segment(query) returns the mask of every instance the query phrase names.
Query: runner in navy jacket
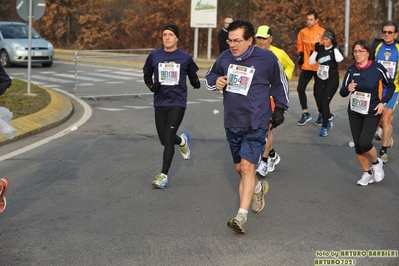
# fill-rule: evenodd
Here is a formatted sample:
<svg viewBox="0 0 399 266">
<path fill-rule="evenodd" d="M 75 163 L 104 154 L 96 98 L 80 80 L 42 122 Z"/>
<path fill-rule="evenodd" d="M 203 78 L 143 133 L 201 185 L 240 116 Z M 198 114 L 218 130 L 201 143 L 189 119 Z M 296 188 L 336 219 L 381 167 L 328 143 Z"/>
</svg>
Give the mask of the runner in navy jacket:
<svg viewBox="0 0 399 266">
<path fill-rule="evenodd" d="M 344 97 L 350 96 L 348 107 L 349 122 L 356 152 L 357 158 L 363 170 L 363 174 L 361 178 L 356 184 L 365 186 L 371 183 L 383 181 L 384 176 L 383 163 L 381 159 L 377 157 L 377 153 L 372 141 L 380 119 L 381 115 L 385 108 L 385 106 L 392 96 L 395 89 L 394 83 L 387 70 L 379 63 L 373 60 L 373 55 L 369 44 L 365 40 L 360 40 L 355 42 L 352 49 L 352 53 L 356 62 L 349 67 L 343 81 L 340 91 L 340 95 Z M 384 97 L 382 94 L 384 84 L 387 88 Z M 370 169 L 370 160 L 372 164 Z"/>
<path fill-rule="evenodd" d="M 245 227 L 248 211 L 251 204 L 253 212 L 257 213 L 264 209 L 265 203 L 265 196 L 269 189 L 269 184 L 265 181 L 259 182 L 256 177 L 255 166 L 260 161 L 266 142 L 267 131 L 271 116 L 273 126 L 276 127 L 284 121 L 283 112 L 288 109 L 288 81 L 284 71 L 276 56 L 270 51 L 254 46 L 255 32 L 253 25 L 246 21 L 237 20 L 230 24 L 228 28 L 228 42 L 230 50 L 222 53 L 207 73 L 205 83 L 209 90 L 223 89 L 224 117 L 224 125 L 235 167 L 241 178 L 239 187 L 240 207 L 236 216 L 228 221 L 228 226 L 240 233 L 245 233 Z M 270 95 L 274 97 L 275 109 L 272 117 L 270 100 Z"/>
</svg>

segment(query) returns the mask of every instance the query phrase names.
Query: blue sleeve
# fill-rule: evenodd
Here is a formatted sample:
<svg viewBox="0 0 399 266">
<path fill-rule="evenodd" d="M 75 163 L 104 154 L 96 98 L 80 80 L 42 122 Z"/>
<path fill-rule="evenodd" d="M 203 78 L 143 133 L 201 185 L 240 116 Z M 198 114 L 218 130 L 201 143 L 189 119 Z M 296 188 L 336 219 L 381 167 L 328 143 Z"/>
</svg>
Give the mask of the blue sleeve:
<svg viewBox="0 0 399 266">
<path fill-rule="evenodd" d="M 271 80 L 270 94 L 274 99 L 274 100 L 276 107 L 279 107 L 285 109 L 283 110 L 287 110 L 289 109 L 288 105 L 289 99 L 289 83 L 283 68 L 280 62 L 276 59 L 273 63 L 273 72 L 271 76 L 270 74 Z"/>
<path fill-rule="evenodd" d="M 348 86 L 351 81 L 350 80 L 351 73 L 351 69 L 349 68 L 344 77 L 340 91 L 340 95 L 343 97 L 347 97 L 349 95 Z"/>
<path fill-rule="evenodd" d="M 219 69 L 220 62 L 221 61 L 217 60 L 216 61 L 210 68 L 207 73 L 205 77 L 205 85 L 208 90 L 216 90 L 216 80 L 221 76 L 219 73 L 218 69 Z"/>
<path fill-rule="evenodd" d="M 7 73 L 6 73 L 2 67 L 0 67 L 0 95 L 1 95 L 11 86 L 12 82 L 10 78 Z"/>
</svg>

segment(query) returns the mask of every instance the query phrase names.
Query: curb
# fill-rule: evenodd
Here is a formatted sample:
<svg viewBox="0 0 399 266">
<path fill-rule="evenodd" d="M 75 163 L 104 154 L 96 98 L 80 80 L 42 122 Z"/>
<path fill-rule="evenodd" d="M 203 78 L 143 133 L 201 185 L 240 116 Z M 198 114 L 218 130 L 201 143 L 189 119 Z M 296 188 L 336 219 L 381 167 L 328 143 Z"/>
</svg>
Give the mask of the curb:
<svg viewBox="0 0 399 266">
<path fill-rule="evenodd" d="M 47 130 L 55 127 L 61 124 L 67 120 L 72 116 L 74 109 L 71 100 L 66 96 L 62 94 L 47 88 L 41 87 L 49 93 L 51 98 L 51 102 L 43 109 L 33 114 L 15 119 L 11 120 L 10 123 L 17 130 L 13 139 L 8 139 L 2 135 L 0 137 L 0 146 L 10 143 Z"/>
</svg>

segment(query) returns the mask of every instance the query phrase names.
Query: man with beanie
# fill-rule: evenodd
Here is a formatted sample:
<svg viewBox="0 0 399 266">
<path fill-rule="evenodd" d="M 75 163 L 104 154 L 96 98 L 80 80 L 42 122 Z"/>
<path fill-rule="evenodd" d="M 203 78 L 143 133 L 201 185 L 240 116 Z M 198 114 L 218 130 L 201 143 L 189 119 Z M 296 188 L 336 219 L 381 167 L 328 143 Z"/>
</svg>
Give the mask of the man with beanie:
<svg viewBox="0 0 399 266">
<path fill-rule="evenodd" d="M 229 49 L 229 46 L 226 42 L 228 35 L 227 29 L 229 25 L 233 22 L 233 19 L 231 18 L 225 18 L 224 23 L 224 27 L 219 31 L 218 38 L 219 50 L 221 54 L 224 51 Z"/>
<path fill-rule="evenodd" d="M 272 51 L 276 55 L 280 62 L 288 79 L 292 79 L 293 72 L 295 67 L 295 63 L 291 59 L 287 53 L 283 50 L 271 45 L 273 38 L 272 30 L 268 25 L 263 25 L 259 27 L 255 36 L 257 41 L 256 42 L 258 47 Z M 281 159 L 278 153 L 274 149 L 273 143 L 274 139 L 272 131 L 273 127 L 272 124 L 269 124 L 269 128 L 267 136 L 267 141 L 266 145 L 265 150 L 262 156 L 262 160 L 260 161 L 256 171 L 258 174 L 264 177 L 266 176 L 268 172 L 272 172 L 275 170 L 275 166 L 279 163 Z"/>
<path fill-rule="evenodd" d="M 318 64 L 312 65 L 309 64 L 309 58 L 311 54 L 315 48 L 315 44 L 321 42 L 322 36 L 324 32 L 324 28 L 320 27 L 318 23 L 318 13 L 313 10 L 307 13 L 307 27 L 302 29 L 298 34 L 297 39 L 298 64 L 301 66 L 301 72 L 298 81 L 297 89 L 299 98 L 303 113 L 299 121 L 298 120 L 298 125 L 302 126 L 312 119 L 308 109 L 307 103 L 306 88 L 308 84 L 312 78 L 316 79 L 316 76 L 318 68 Z M 315 125 L 321 125 L 321 121 L 316 121 Z"/>
<path fill-rule="evenodd" d="M 187 86 L 186 82 L 187 76 L 194 89 L 200 89 L 200 82 L 196 73 L 199 69 L 189 54 L 177 47 L 179 36 L 179 28 L 175 25 L 166 25 L 162 31 L 162 37 L 163 47 L 156 50 L 149 54 L 143 67 L 144 77 L 144 81 L 147 86 L 154 94 L 154 99 L 153 104 L 155 111 L 155 123 L 159 139 L 164 148 L 163 153 L 163 163 L 161 171 L 156 175 L 152 185 L 155 188 L 167 188 L 169 184 L 167 175 L 173 159 L 175 151 L 175 145 L 179 145 L 181 153 L 184 159 L 189 160 L 192 152 L 189 144 L 190 140 L 190 136 L 188 132 L 183 132 L 178 137 L 177 132 L 183 119 L 187 104 Z"/>
<path fill-rule="evenodd" d="M 255 214 L 265 209 L 265 196 L 269 189 L 269 184 L 265 181 L 259 182 L 256 176 L 255 165 L 259 162 L 266 143 L 267 132 L 271 117 L 273 126 L 276 127 L 284 122 L 284 111 L 288 109 L 288 81 L 280 63 L 275 55 L 269 51 L 255 46 L 255 29 L 249 21 L 236 20 L 229 25 L 227 42 L 231 51 L 225 51 L 219 56 L 206 75 L 205 83 L 208 90 L 223 90 L 224 120 L 225 131 L 236 171 L 240 177 L 238 192 L 240 202 L 237 215 L 229 220 L 227 226 L 239 233 L 245 233 L 248 213 L 250 206 Z M 273 114 L 271 109 L 270 96 L 273 96 L 276 108 Z"/>
</svg>

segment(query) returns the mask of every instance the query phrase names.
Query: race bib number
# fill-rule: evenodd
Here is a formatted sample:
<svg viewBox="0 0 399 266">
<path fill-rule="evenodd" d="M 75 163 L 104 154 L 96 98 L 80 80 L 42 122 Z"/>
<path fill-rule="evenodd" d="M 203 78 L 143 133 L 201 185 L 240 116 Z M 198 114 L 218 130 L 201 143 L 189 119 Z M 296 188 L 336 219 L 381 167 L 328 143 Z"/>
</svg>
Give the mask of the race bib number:
<svg viewBox="0 0 399 266">
<path fill-rule="evenodd" d="M 387 70 L 391 78 L 394 78 L 396 67 L 396 62 L 390 61 L 378 60 L 378 62 L 382 64 Z"/>
<path fill-rule="evenodd" d="M 168 63 L 160 63 L 158 64 L 159 82 L 163 85 L 175 85 L 179 84 L 180 74 L 180 64 L 176 64 L 175 62 L 170 62 Z"/>
<path fill-rule="evenodd" d="M 317 70 L 317 75 L 320 79 L 325 80 L 329 78 L 329 66 L 327 65 L 320 65 L 319 63 L 318 72 Z"/>
<path fill-rule="evenodd" d="M 370 103 L 371 94 L 370 93 L 366 93 L 356 91 L 352 93 L 350 99 L 350 104 L 351 110 L 357 112 L 361 114 L 368 114 Z"/>
<path fill-rule="evenodd" d="M 226 91 L 233 93 L 235 93 L 247 96 L 253 77 L 255 70 L 255 69 L 251 67 L 247 67 L 231 64 L 230 65 L 227 74 L 227 84 Z"/>
</svg>

